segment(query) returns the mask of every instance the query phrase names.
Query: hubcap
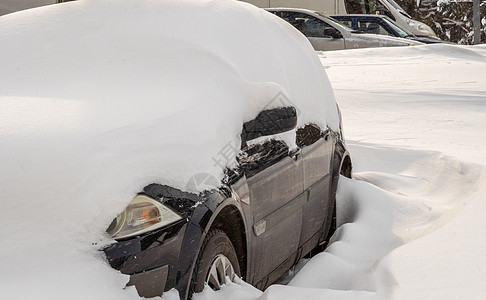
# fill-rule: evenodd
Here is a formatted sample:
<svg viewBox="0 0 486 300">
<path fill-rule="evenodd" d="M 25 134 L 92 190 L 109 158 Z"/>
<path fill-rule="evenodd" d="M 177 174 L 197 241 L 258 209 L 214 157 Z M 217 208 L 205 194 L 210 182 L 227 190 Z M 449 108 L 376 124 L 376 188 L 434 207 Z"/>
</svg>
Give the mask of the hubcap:
<svg viewBox="0 0 486 300">
<path fill-rule="evenodd" d="M 220 290 L 221 286 L 227 283 L 227 280 L 233 281 L 235 276 L 235 272 L 233 267 L 230 261 L 227 257 L 222 254 L 219 254 L 214 258 L 210 269 L 206 279 L 206 283 L 214 290 Z"/>
</svg>

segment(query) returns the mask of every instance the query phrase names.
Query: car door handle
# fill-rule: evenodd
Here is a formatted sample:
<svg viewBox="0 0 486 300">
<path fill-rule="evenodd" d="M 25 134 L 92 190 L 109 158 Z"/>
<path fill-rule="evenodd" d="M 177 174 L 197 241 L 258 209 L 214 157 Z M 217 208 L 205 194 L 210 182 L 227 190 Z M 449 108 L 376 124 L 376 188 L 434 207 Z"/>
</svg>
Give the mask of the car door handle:
<svg viewBox="0 0 486 300">
<path fill-rule="evenodd" d="M 323 137 L 326 142 L 328 140 L 330 135 L 330 131 L 329 130 L 325 130 L 327 131 L 323 132 L 321 136 Z"/>
<path fill-rule="evenodd" d="M 296 161 L 300 158 L 301 154 L 301 150 L 300 148 L 296 148 L 296 149 L 291 150 L 290 155 L 292 158 L 293 159 Z"/>
</svg>

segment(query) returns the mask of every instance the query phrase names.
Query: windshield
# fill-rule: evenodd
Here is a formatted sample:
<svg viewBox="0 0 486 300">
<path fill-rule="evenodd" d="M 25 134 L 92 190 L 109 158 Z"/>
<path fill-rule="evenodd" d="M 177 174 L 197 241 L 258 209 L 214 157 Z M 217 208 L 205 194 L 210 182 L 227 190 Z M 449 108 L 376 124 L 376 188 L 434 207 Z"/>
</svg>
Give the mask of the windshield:
<svg viewBox="0 0 486 300">
<path fill-rule="evenodd" d="M 353 30 L 339 23 L 335 20 L 321 13 L 316 11 L 314 13 L 322 18 L 324 18 L 328 24 L 329 24 L 338 29 L 340 29 L 344 30 L 348 32 L 350 32 Z"/>
<path fill-rule="evenodd" d="M 411 18 L 411 16 L 402 8 L 393 0 L 383 0 L 385 1 L 392 5 L 394 8 L 404 15 L 409 18 Z"/>
<path fill-rule="evenodd" d="M 399 36 L 403 38 L 406 37 L 414 36 L 412 33 L 404 29 L 400 28 L 397 24 L 387 17 L 383 17 L 384 22 L 386 22 Z"/>
</svg>

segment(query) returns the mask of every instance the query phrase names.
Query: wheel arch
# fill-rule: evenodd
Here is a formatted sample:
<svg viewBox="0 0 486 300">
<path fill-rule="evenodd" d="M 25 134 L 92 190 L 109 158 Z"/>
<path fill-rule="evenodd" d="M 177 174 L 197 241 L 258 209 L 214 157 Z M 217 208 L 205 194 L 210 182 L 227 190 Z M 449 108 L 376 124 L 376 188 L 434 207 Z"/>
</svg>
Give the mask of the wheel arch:
<svg viewBox="0 0 486 300">
<path fill-rule="evenodd" d="M 247 265 L 247 248 L 246 227 L 241 213 L 237 207 L 233 205 L 227 205 L 221 209 L 214 220 L 210 226 L 209 230 L 213 229 L 219 229 L 223 231 L 228 237 L 232 243 L 237 255 L 242 277 L 245 279 L 246 277 Z"/>
<path fill-rule="evenodd" d="M 339 176 L 342 175 L 352 179 L 352 163 L 350 155 L 342 141 L 338 140 L 335 146 L 334 153 L 332 160 L 332 164 L 330 190 L 329 192 L 330 200 L 329 204 L 331 208 L 328 212 L 324 226 L 323 233 L 319 241 L 320 244 L 328 243 L 327 242 L 334 232 L 335 228 L 333 228 L 333 221 L 335 224 L 336 212 L 336 196 Z"/>
<path fill-rule="evenodd" d="M 247 245 L 247 233 L 245 223 L 240 205 L 241 204 L 231 197 L 227 198 L 218 193 L 214 193 L 204 204 L 199 206 L 189 222 L 194 230 L 198 232 L 194 235 L 185 237 L 185 242 L 188 246 L 191 257 L 186 260 L 191 263 L 184 272 L 185 276 L 178 284 L 178 289 L 182 299 L 190 299 L 193 292 L 195 264 L 203 243 L 207 235 L 211 229 L 220 229 L 228 236 L 234 247 L 237 255 L 242 277 L 246 278 L 248 250 Z"/>
<path fill-rule="evenodd" d="M 342 175 L 349 178 L 352 178 L 352 174 L 353 168 L 351 157 L 346 147 L 343 142 L 339 140 L 336 144 L 335 147 L 333 159 L 332 172 L 333 180 L 338 179 L 339 175 Z"/>
<path fill-rule="evenodd" d="M 352 170 L 353 168 L 351 158 L 348 152 L 346 151 L 344 158 L 341 161 L 339 169 L 339 174 L 344 176 L 348 178 L 352 178 Z"/>
</svg>

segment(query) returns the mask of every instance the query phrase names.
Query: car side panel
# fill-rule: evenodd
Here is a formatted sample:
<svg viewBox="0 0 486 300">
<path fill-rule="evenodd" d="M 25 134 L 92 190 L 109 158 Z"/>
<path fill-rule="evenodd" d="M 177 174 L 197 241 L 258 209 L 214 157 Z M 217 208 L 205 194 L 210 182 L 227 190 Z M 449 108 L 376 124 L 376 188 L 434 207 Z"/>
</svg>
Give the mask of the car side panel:
<svg viewBox="0 0 486 300">
<path fill-rule="evenodd" d="M 338 50 L 342 50 L 346 49 L 346 45 L 345 40 L 344 38 L 319 37 L 318 37 L 308 37 L 308 39 L 316 51 L 325 51 Z"/>
<path fill-rule="evenodd" d="M 274 270 L 286 259 L 291 256 L 297 251 L 300 238 L 302 218 L 302 206 L 305 202 L 303 191 L 302 166 L 300 161 L 287 156 L 270 167 L 247 179 L 250 196 L 250 206 L 253 213 L 252 242 L 251 268 L 253 272 L 252 282 L 257 283 Z"/>
<path fill-rule="evenodd" d="M 304 185 L 307 195 L 307 200 L 303 208 L 303 214 L 304 218 L 302 226 L 301 239 L 299 246 L 301 246 L 315 235 L 322 227 L 328 206 L 330 179 L 330 168 L 333 146 L 328 134 L 325 139 L 324 136 L 311 145 L 307 146 L 302 149 L 302 154 L 304 165 Z"/>
<path fill-rule="evenodd" d="M 386 37 L 380 35 L 370 34 L 353 34 L 352 36 L 346 39 L 346 48 L 349 49 L 365 48 L 380 47 L 406 46 L 408 46 L 408 42 L 404 39 L 400 40 L 397 38 L 392 38 L 398 40 L 391 40 Z"/>
</svg>

